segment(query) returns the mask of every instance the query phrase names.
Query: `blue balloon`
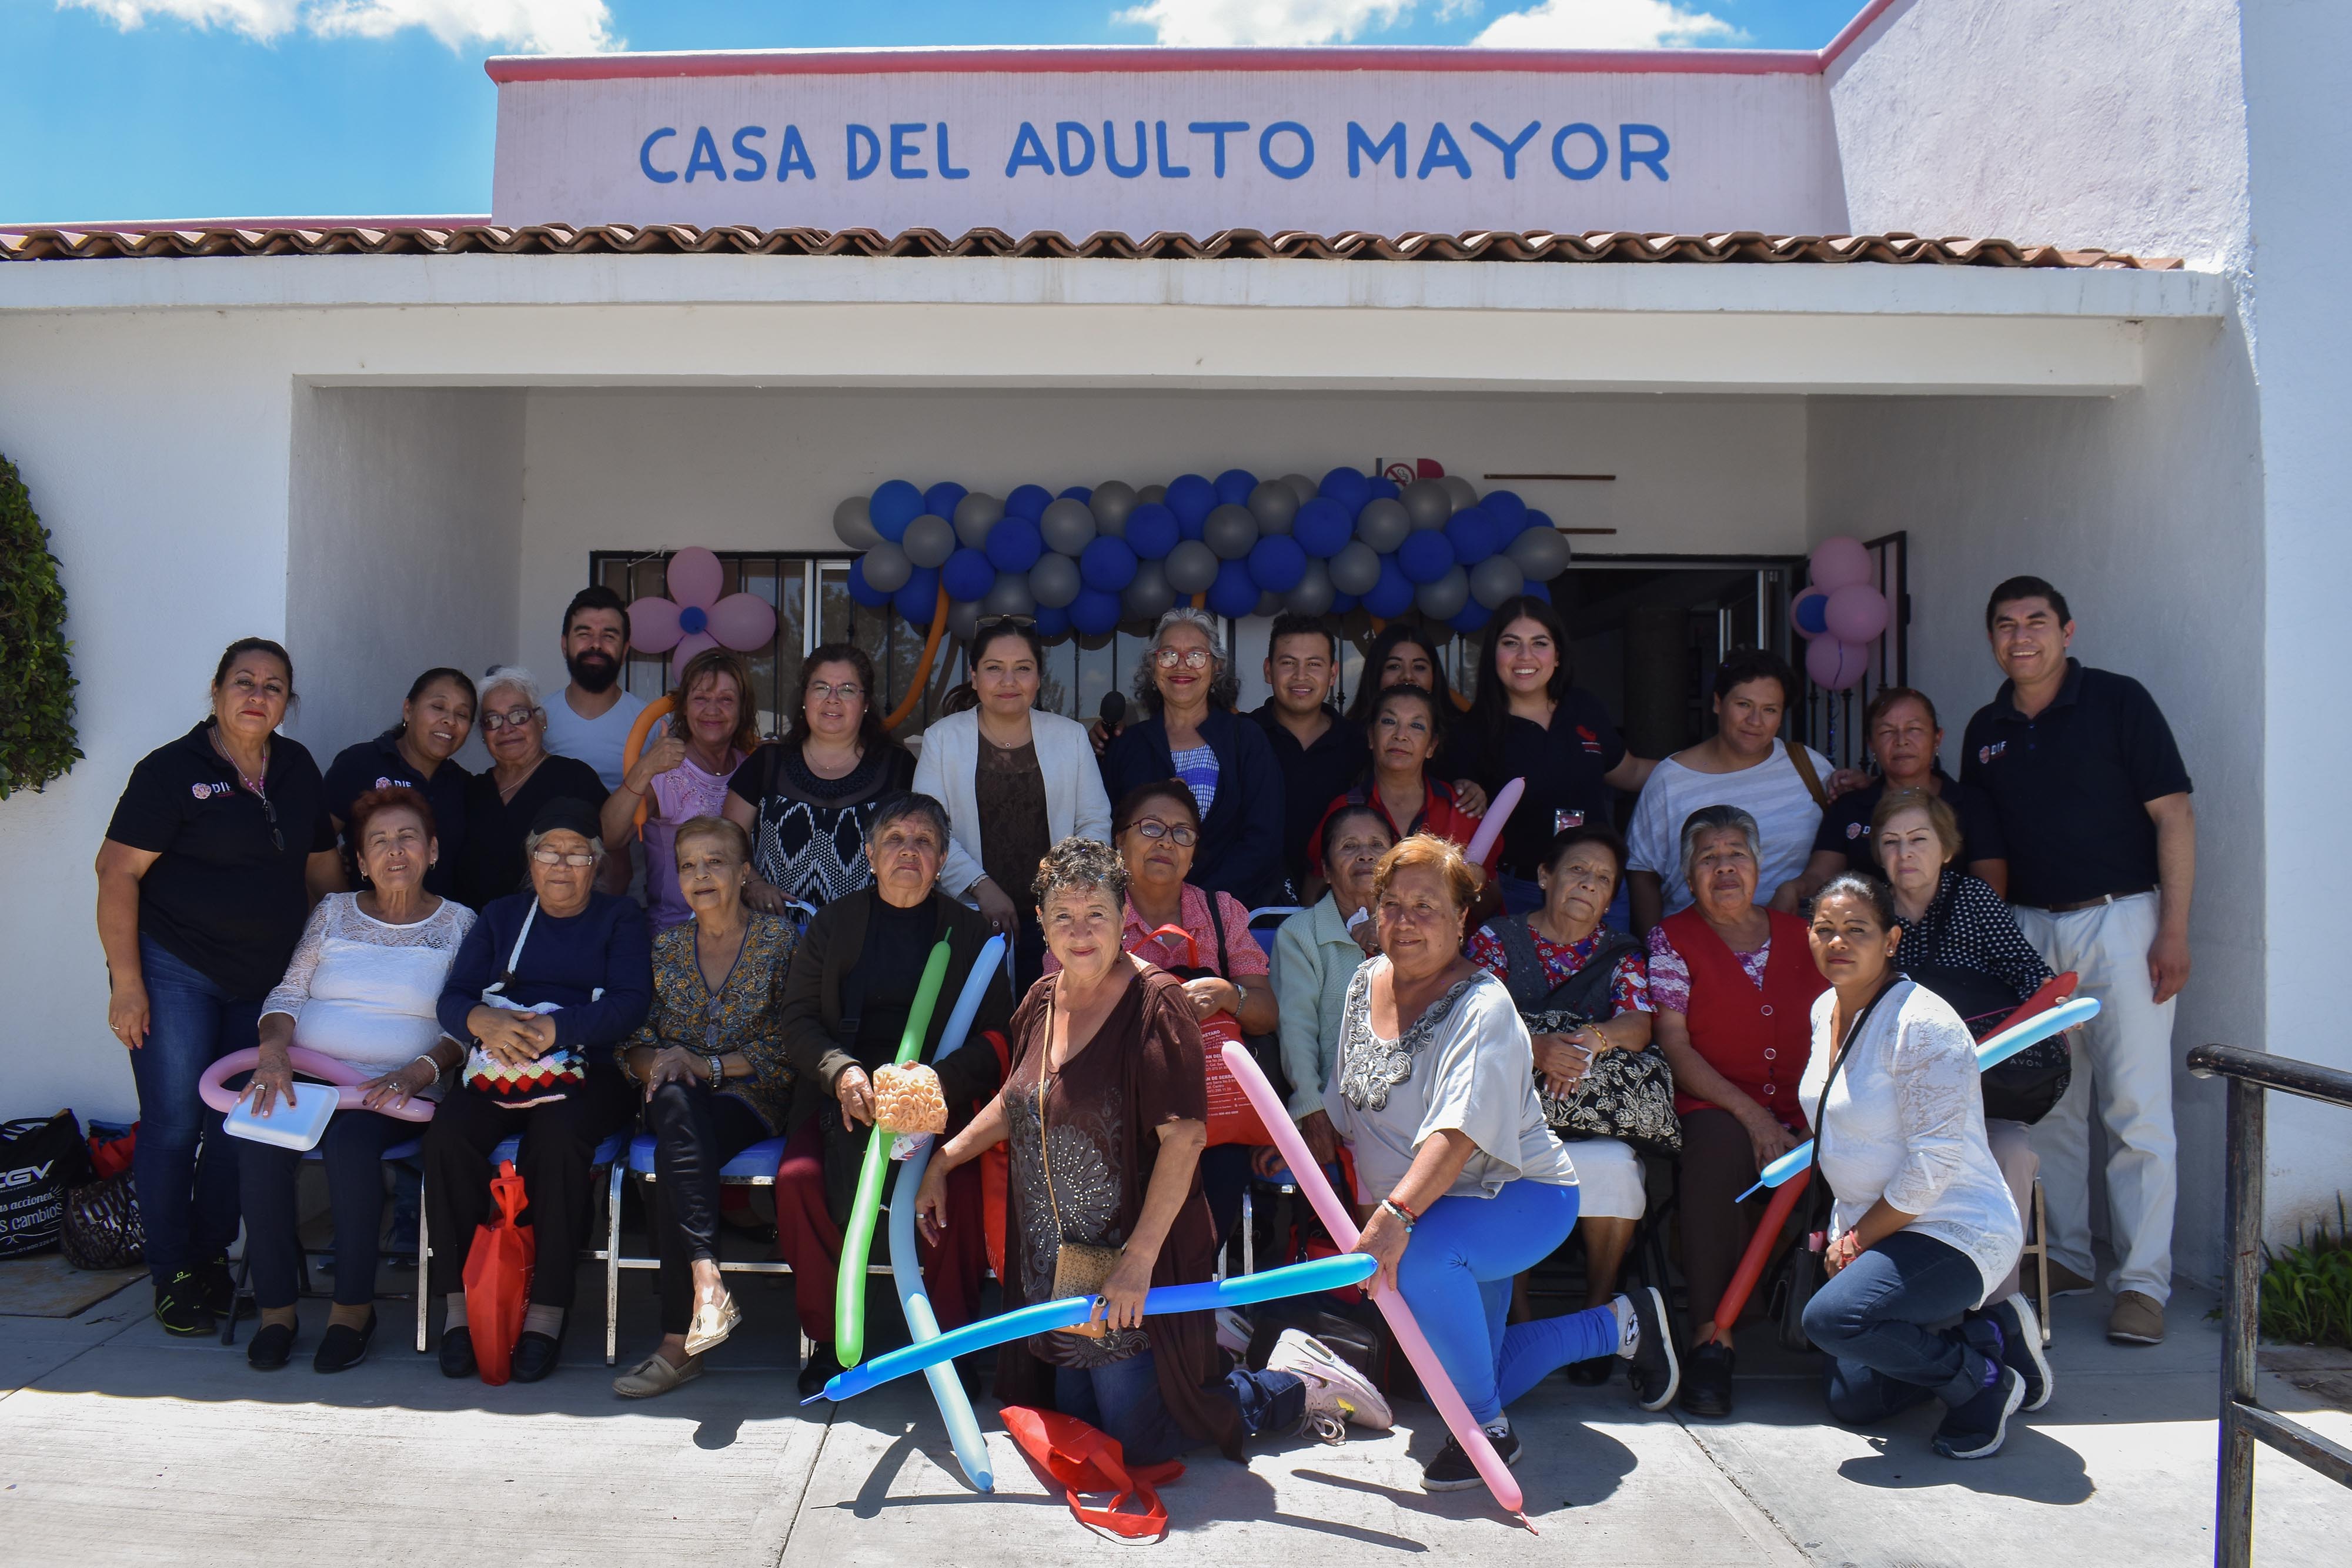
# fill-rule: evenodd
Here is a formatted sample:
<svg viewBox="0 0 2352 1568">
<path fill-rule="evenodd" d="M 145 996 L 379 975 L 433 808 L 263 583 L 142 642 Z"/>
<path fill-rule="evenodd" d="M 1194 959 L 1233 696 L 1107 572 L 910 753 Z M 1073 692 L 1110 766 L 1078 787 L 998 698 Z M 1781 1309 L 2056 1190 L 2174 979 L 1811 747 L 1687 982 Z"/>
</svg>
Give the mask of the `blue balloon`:
<svg viewBox="0 0 2352 1568">
<path fill-rule="evenodd" d="M 1194 474 L 1186 474 L 1171 482 L 1167 488 L 1165 504 L 1187 528 L 1184 538 L 1200 538 L 1200 528 L 1207 515 L 1219 502 L 1215 486 L 1206 477 Z"/>
<path fill-rule="evenodd" d="M 1083 590 L 1068 607 L 1066 612 L 1072 627 L 1083 635 L 1101 635 L 1115 630 L 1121 617 L 1121 602 L 1118 595 L 1089 588 Z"/>
<path fill-rule="evenodd" d="M 1249 552 L 1247 563 L 1251 576 L 1260 588 L 1276 593 L 1286 593 L 1297 587 L 1306 575 L 1307 555 L 1293 537 L 1275 535 L 1261 538 Z"/>
<path fill-rule="evenodd" d="M 1222 505 L 1247 505 L 1250 494 L 1256 487 L 1257 478 L 1249 472 L 1236 468 L 1222 472 L 1213 482 L 1216 502 Z"/>
<path fill-rule="evenodd" d="M 966 546 L 957 549 L 940 569 L 940 578 L 952 601 L 968 601 L 979 600 L 994 585 L 995 569 L 983 550 Z"/>
<path fill-rule="evenodd" d="M 890 480 L 877 487 L 869 501 L 868 515 L 877 533 L 895 543 L 903 537 L 907 524 L 924 512 L 924 497 L 909 481 Z"/>
<path fill-rule="evenodd" d="M 1826 632 L 1825 608 L 1828 596 L 1811 590 L 1798 596 L 1791 607 L 1792 618 L 1800 629 L 1817 637 Z"/>
<path fill-rule="evenodd" d="M 1507 543 L 1524 528 L 1529 509 L 1522 498 L 1508 489 L 1489 490 L 1477 505 L 1498 526 L 1502 538 Z"/>
<path fill-rule="evenodd" d="M 1025 483 L 1013 490 L 1004 501 L 1004 510 L 1007 517 L 1019 516 L 1034 522 L 1041 517 L 1045 509 L 1055 497 L 1042 486 Z"/>
<path fill-rule="evenodd" d="M 1139 503 L 1129 512 L 1124 538 L 1138 558 L 1144 560 L 1163 560 L 1183 538 L 1177 517 L 1165 505 L 1155 503 Z"/>
<path fill-rule="evenodd" d="M 1180 536 L 1182 540 L 1203 540 L 1205 533 L 1205 518 L 1194 519 L 1179 517 L 1178 521 Z"/>
<path fill-rule="evenodd" d="M 1039 605 L 1034 613 L 1034 629 L 1042 638 L 1051 639 L 1061 636 L 1069 631 L 1072 624 L 1068 612 L 1066 608 Z"/>
<path fill-rule="evenodd" d="M 1330 470 L 1323 478 L 1318 488 L 1318 496 L 1339 501 L 1351 521 L 1372 496 L 1369 476 L 1349 466 Z"/>
<path fill-rule="evenodd" d="M 1455 553 L 1445 532 L 1438 530 L 1413 530 L 1399 548 L 1394 558 L 1403 578 L 1414 585 L 1427 584 L 1444 577 L 1456 563 Z M 992 535 L 991 549 L 993 553 L 995 535 Z M 1000 533 L 1005 525 L 1000 523 L 998 528 Z M 1390 615 L 1399 612 L 1383 612 Z"/>
<path fill-rule="evenodd" d="M 1548 583 L 1529 580 L 1522 587 L 1522 596 L 1534 599 L 1548 604 L 1551 603 L 1551 595 Z"/>
<path fill-rule="evenodd" d="M 1455 631 L 1465 634 L 1475 633 L 1489 622 L 1492 612 L 1488 608 L 1474 599 L 1465 603 L 1465 607 L 1449 619 L 1447 623 Z"/>
<path fill-rule="evenodd" d="M 1092 491 L 1090 486 L 1074 486 L 1059 493 L 1058 498 L 1075 499 L 1084 503 L 1090 502 Z"/>
<path fill-rule="evenodd" d="M 1459 562 L 1466 567 L 1475 565 L 1496 553 L 1505 541 L 1505 536 L 1493 517 L 1481 507 L 1472 507 L 1457 511 L 1446 524 L 1443 531 Z"/>
<path fill-rule="evenodd" d="M 1231 559 L 1221 562 L 1214 580 L 1206 593 L 1207 607 L 1216 613 L 1234 618 L 1246 617 L 1254 613 L 1259 601 L 1260 589 L 1252 577 L 1246 559 Z"/>
<path fill-rule="evenodd" d="M 847 590 L 855 602 L 866 608 L 878 608 L 890 601 L 891 594 L 872 587 L 866 580 L 864 572 L 864 562 L 862 557 L 852 561 L 847 577 Z"/>
<path fill-rule="evenodd" d="M 1346 547 L 1353 536 L 1353 515 L 1337 500 L 1319 496 L 1300 506 L 1294 518 L 1291 537 L 1308 557 L 1329 559 Z"/>
<path fill-rule="evenodd" d="M 913 624 L 928 627 L 936 611 L 940 572 L 937 569 L 916 568 L 907 582 L 893 596 L 893 603 L 898 613 Z"/>
<path fill-rule="evenodd" d="M 1360 597 L 1361 605 L 1368 613 L 1385 620 L 1402 614 L 1412 606 L 1414 599 L 1414 585 L 1402 572 L 1394 557 L 1384 556 L 1381 560 L 1381 577 L 1372 589 Z"/>
<path fill-rule="evenodd" d="M 999 571 L 1025 573 L 1044 553 L 1043 538 L 1035 522 L 1032 518 L 1009 513 L 990 530 L 985 548 L 986 557 Z"/>
<path fill-rule="evenodd" d="M 1368 480 L 1370 498 L 1399 498 L 1402 493 L 1400 486 L 1383 475 L 1373 475 Z"/>
<path fill-rule="evenodd" d="M 1331 614 L 1344 614 L 1356 609 L 1360 601 L 1357 595 L 1335 591 L 1329 610 Z"/>
<path fill-rule="evenodd" d="M 1549 531 L 1556 527 L 1552 519 L 1546 512 L 1529 507 L 1524 514 L 1517 532 L 1522 532 L 1539 528 Z M 1515 538 L 1516 534 L 1507 535 L 1507 546 L 1510 538 Z"/>
<path fill-rule="evenodd" d="M 950 481 L 943 481 L 931 486 L 924 494 L 924 511 L 946 518 L 952 519 L 955 507 L 969 493 L 966 487 Z"/>
<path fill-rule="evenodd" d="M 1085 547 L 1078 559 L 1082 580 L 1087 588 L 1112 594 L 1118 593 L 1132 581 L 1138 570 L 1138 558 L 1128 538 L 1109 536 L 1098 536 Z"/>
</svg>

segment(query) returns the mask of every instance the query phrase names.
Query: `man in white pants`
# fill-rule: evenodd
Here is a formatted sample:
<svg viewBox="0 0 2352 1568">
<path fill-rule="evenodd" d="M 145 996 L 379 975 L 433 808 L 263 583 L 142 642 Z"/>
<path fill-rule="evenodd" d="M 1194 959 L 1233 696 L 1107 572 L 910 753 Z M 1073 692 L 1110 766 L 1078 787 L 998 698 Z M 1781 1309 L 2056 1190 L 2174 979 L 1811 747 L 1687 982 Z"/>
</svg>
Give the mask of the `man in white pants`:
<svg viewBox="0 0 2352 1568">
<path fill-rule="evenodd" d="M 2190 969 L 2188 933 L 2195 855 L 2191 784 L 2168 727 L 2147 691 L 2131 677 L 2084 666 L 2066 654 L 2075 629 L 2063 594 L 2040 578 L 2014 577 L 1994 590 L 1986 615 L 1993 655 L 2009 680 L 1965 730 L 1961 779 L 1990 796 L 2009 846 L 2010 889 L 2020 927 L 2056 971 L 2074 970 L 2102 1012 L 2082 1030 L 2070 1090 L 2032 1132 L 2048 1203 L 2053 1291 L 2063 1295 L 2094 1290 L 2088 1184 L 2089 1116 L 2095 1105 L 2109 1144 L 2106 1169 L 2111 1238 L 2117 1259 L 2108 1337 L 2118 1343 L 2159 1343 L 2169 1291 L 2177 1177 L 2171 1029 L 2174 1000 Z"/>
</svg>

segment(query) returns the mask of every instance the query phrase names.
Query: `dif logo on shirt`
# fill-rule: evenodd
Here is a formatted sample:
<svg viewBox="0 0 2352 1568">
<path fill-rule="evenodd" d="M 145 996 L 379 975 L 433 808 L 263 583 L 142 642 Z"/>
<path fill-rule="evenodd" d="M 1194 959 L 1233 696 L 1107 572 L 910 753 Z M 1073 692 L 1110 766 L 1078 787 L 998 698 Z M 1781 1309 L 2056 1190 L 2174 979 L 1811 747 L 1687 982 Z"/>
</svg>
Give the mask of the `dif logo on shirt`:
<svg viewBox="0 0 2352 1568">
<path fill-rule="evenodd" d="M 1986 765 L 2004 753 L 2007 746 L 2006 740 L 1990 744 L 1979 747 L 1978 758 L 1980 765 Z"/>
<path fill-rule="evenodd" d="M 235 785 L 227 782 L 197 782 L 190 785 L 192 796 L 200 802 L 217 797 L 226 798 L 234 792 Z"/>
</svg>

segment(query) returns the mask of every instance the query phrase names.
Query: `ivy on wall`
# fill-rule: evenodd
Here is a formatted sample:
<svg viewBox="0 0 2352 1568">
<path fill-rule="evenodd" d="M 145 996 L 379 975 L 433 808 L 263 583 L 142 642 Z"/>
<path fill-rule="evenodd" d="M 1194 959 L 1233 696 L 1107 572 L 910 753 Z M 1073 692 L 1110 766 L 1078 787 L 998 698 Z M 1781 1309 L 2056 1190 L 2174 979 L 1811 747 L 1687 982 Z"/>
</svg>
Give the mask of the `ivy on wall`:
<svg viewBox="0 0 2352 1568">
<path fill-rule="evenodd" d="M 0 800 L 20 789 L 38 789 L 63 775 L 83 756 L 77 745 L 74 720 L 75 685 L 63 632 L 67 606 L 56 559 L 15 465 L 0 456 Z"/>
</svg>

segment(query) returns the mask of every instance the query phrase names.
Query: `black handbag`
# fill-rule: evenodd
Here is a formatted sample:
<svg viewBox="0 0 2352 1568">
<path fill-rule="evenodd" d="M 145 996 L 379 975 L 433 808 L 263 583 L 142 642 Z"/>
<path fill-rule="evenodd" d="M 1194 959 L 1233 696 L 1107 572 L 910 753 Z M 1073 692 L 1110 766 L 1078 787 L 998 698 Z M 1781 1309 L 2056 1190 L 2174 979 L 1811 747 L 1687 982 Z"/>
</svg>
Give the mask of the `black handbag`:
<svg viewBox="0 0 2352 1568">
<path fill-rule="evenodd" d="M 2034 1043 L 1982 1074 L 1980 1086 L 1985 1117 L 2033 1124 L 2052 1110 L 2071 1083 L 2071 1051 L 2064 1032 Z M 1979 1042 L 1996 1031 L 2019 1004 L 2008 985 L 1985 971 L 1958 966 L 1928 964 L 1905 967 L 1905 973 L 1922 988 L 1935 993 L 1952 1007 Z"/>
<path fill-rule="evenodd" d="M 1621 1140 L 1642 1153 L 1668 1157 L 1680 1154 L 1680 1119 L 1675 1114 L 1672 1069 L 1654 1040 L 1640 1051 L 1609 1051 L 1595 1055 L 1576 1091 L 1563 1098 L 1549 1094 L 1538 1074 L 1538 1092 L 1548 1125 L 1565 1142 L 1603 1136 Z M 1524 917 L 1504 916 L 1486 924 L 1505 948 L 1508 968 L 1506 984 L 1530 1035 L 1568 1032 L 1610 1017 L 1605 1001 L 1617 963 L 1642 947 L 1633 937 L 1612 932 L 1580 970 L 1557 988 L 1548 988 L 1546 969 Z"/>
</svg>

